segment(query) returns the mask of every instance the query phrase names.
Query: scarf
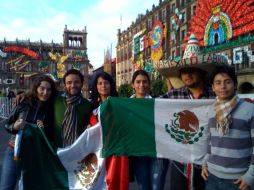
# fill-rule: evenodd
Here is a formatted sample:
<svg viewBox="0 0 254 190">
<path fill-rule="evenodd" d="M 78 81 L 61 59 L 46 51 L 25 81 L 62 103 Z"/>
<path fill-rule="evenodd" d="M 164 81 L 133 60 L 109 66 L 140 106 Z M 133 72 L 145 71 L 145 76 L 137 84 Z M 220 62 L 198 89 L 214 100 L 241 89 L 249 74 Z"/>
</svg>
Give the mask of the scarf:
<svg viewBox="0 0 254 190">
<path fill-rule="evenodd" d="M 73 96 L 67 96 L 66 99 L 67 107 L 64 114 L 64 118 L 62 124 L 62 133 L 63 143 L 63 147 L 65 147 L 72 144 L 77 138 L 78 137 L 77 130 L 77 115 L 76 110 L 75 108 L 77 104 L 79 104 L 80 101 L 82 97 L 80 93 L 79 95 Z"/>
<path fill-rule="evenodd" d="M 216 114 L 215 119 L 216 117 L 216 128 L 221 136 L 223 136 L 227 134 L 229 129 L 229 126 L 232 122 L 231 113 L 234 108 L 235 108 L 239 101 L 239 98 L 236 96 L 234 96 L 231 100 L 227 101 L 219 101 L 218 97 L 216 97 L 216 100 L 214 106 L 214 110 Z"/>
</svg>

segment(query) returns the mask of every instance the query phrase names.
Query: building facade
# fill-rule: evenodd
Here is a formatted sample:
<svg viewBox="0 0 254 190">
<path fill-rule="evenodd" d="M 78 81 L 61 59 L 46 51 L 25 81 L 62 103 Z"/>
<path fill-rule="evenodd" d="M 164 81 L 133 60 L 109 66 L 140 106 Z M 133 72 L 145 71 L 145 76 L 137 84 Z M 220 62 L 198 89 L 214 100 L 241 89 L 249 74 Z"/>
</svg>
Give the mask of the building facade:
<svg viewBox="0 0 254 190">
<path fill-rule="evenodd" d="M 5 39 L 0 42 L 0 48 L 1 52 L 0 57 L 0 90 L 6 93 L 7 89 L 15 92 L 24 91 L 30 87 L 33 77 L 39 74 L 44 73 L 52 77 L 59 84 L 59 88 L 63 87 L 60 82 L 65 72 L 69 69 L 73 68 L 81 71 L 85 75 L 85 80 L 82 92 L 84 96 L 88 96 L 88 70 L 91 65 L 89 62 L 87 54 L 87 32 L 85 27 L 82 31 L 76 30 L 68 30 L 66 24 L 63 34 L 63 43 L 46 43 L 41 40 L 38 42 L 30 42 L 30 40 L 24 40 L 8 41 Z"/>
<path fill-rule="evenodd" d="M 172 60 L 176 62 L 180 61 L 183 55 L 189 35 L 193 33 L 197 36 L 202 53 L 220 54 L 226 57 L 229 63 L 235 67 L 238 76 L 239 86 L 239 90 L 244 93 L 250 91 L 254 86 L 253 80 L 254 76 L 254 58 L 253 54 L 254 46 L 254 17 L 253 13 L 254 5 L 254 0 L 244 4 L 244 0 L 237 1 L 201 0 L 159 0 L 157 6 L 153 5 L 150 11 L 146 10 L 145 14 L 138 15 L 136 20 L 124 31 L 118 30 L 116 53 L 117 57 L 116 72 L 116 80 L 118 88 L 122 84 L 130 83 L 133 72 L 138 69 L 143 69 L 150 73 L 152 77 L 157 77 L 158 73 L 156 68 L 158 65 L 167 67 Z M 166 80 L 168 75 L 163 74 L 162 74 Z"/>
</svg>

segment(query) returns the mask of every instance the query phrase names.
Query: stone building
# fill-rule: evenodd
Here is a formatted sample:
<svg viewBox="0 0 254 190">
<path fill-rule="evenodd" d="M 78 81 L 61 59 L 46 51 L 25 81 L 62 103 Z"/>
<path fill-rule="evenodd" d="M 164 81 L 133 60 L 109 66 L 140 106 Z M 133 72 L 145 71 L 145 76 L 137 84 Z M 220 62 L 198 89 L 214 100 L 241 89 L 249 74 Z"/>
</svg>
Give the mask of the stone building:
<svg viewBox="0 0 254 190">
<path fill-rule="evenodd" d="M 156 67 L 164 67 L 170 69 L 169 63 L 178 63 L 181 59 L 183 55 L 188 38 L 192 32 L 197 36 L 202 53 L 217 54 L 225 56 L 229 63 L 235 67 L 238 77 L 239 83 L 238 89 L 240 93 L 250 93 L 254 88 L 254 57 L 253 53 L 254 47 L 254 11 L 254 1 L 244 4 L 244 0 L 236 1 L 202 0 L 159 0 L 157 6 L 153 5 L 150 11 L 146 9 L 145 14 L 139 14 L 134 22 L 125 30 L 118 30 L 117 36 L 118 40 L 116 49 L 117 53 L 116 76 L 117 86 L 130 82 L 132 74 L 136 69 L 143 69 L 149 72 L 155 79 L 158 75 Z M 167 73 L 160 73 L 167 80 Z"/>
<path fill-rule="evenodd" d="M 68 30 L 66 24 L 63 34 L 63 43 L 53 43 L 55 42 L 47 43 L 41 40 L 37 42 L 32 42 L 29 40 L 22 40 L 8 41 L 5 39 L 0 42 L 0 88 L 2 91 L 11 90 L 17 93 L 28 89 L 34 76 L 43 73 L 50 75 L 56 82 L 60 83 L 62 77 L 66 70 L 73 68 L 80 70 L 85 75 L 85 81 L 82 92 L 84 96 L 88 96 L 88 71 L 91 66 L 88 59 L 87 52 L 87 32 L 85 27 L 82 31 L 78 30 Z M 59 84 L 60 88 L 63 86 Z"/>
</svg>

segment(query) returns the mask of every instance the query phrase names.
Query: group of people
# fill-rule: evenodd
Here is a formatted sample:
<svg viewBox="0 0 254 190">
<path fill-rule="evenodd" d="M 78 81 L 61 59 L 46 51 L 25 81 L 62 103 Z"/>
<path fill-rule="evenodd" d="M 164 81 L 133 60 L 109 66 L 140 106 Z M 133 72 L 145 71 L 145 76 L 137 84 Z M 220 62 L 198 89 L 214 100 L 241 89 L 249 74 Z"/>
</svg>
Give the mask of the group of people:
<svg viewBox="0 0 254 190">
<path fill-rule="evenodd" d="M 254 104 L 238 98 L 236 94 L 237 83 L 237 79 L 233 69 L 228 66 L 217 66 L 210 75 L 210 84 L 206 82 L 207 72 L 199 68 L 193 67 L 186 67 L 179 69 L 179 76 L 185 85 L 178 89 L 174 89 L 163 95 L 159 98 L 180 99 L 215 99 L 214 105 L 209 113 L 210 117 L 208 125 L 211 137 L 206 156 L 202 166 L 189 163 L 181 163 L 162 158 L 142 157 L 113 156 L 106 158 L 106 170 L 113 174 L 110 178 L 105 177 L 108 190 L 122 189 L 128 189 L 130 180 L 134 177 L 138 185 L 140 190 L 164 190 L 165 180 L 168 168 L 171 176 L 171 190 L 185 190 L 189 189 L 202 190 L 239 189 L 243 190 L 250 189 L 254 181 L 254 159 L 253 155 L 254 133 Z M 109 74 L 104 72 L 99 74 L 95 77 L 90 101 L 82 97 L 81 91 L 84 79 L 81 73 L 76 70 L 68 70 L 63 77 L 64 89 L 64 93 L 57 92 L 55 85 L 52 79 L 44 75 L 36 78 L 29 92 L 25 95 L 25 99 L 21 103 L 17 105 L 8 119 L 6 128 L 12 135 L 5 156 L 1 176 L 0 190 L 14 190 L 18 179 L 14 157 L 15 135 L 24 128 L 27 122 L 36 124 L 43 130 L 54 147 L 66 147 L 70 145 L 89 127 L 93 127 L 98 121 L 98 107 L 110 96 L 118 96 L 116 89 L 115 82 Z M 132 79 L 133 95 L 129 98 L 152 98 L 149 94 L 151 82 L 148 73 L 142 69 L 134 72 Z M 188 167 L 193 169 L 191 178 L 185 174 Z M 124 167 L 116 167 L 120 165 Z"/>
</svg>

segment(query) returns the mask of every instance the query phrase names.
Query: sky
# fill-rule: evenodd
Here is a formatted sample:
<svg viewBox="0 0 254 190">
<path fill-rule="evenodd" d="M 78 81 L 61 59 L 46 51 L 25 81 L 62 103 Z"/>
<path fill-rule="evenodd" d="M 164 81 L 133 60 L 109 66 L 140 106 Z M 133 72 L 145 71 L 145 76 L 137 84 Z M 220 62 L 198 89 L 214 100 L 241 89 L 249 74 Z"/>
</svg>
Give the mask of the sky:
<svg viewBox="0 0 254 190">
<path fill-rule="evenodd" d="M 49 43 L 53 40 L 56 43 L 63 43 L 63 32 L 66 24 L 69 30 L 83 30 L 86 25 L 88 36 L 87 34 L 87 39 L 88 57 L 95 70 L 103 64 L 104 56 L 104 52 L 108 48 L 112 48 L 112 55 L 115 56 L 115 49 L 117 41 L 117 29 L 126 30 L 131 23 L 137 19 L 138 14 L 145 14 L 147 9 L 151 11 L 153 3 L 156 7 L 160 0 L 8 0 L 10 1 L 0 0 L 1 5 L 0 18 L 0 40 L 15 41 L 17 37 L 20 40 L 26 40 L 30 39 L 31 42 L 43 41 Z"/>
</svg>

